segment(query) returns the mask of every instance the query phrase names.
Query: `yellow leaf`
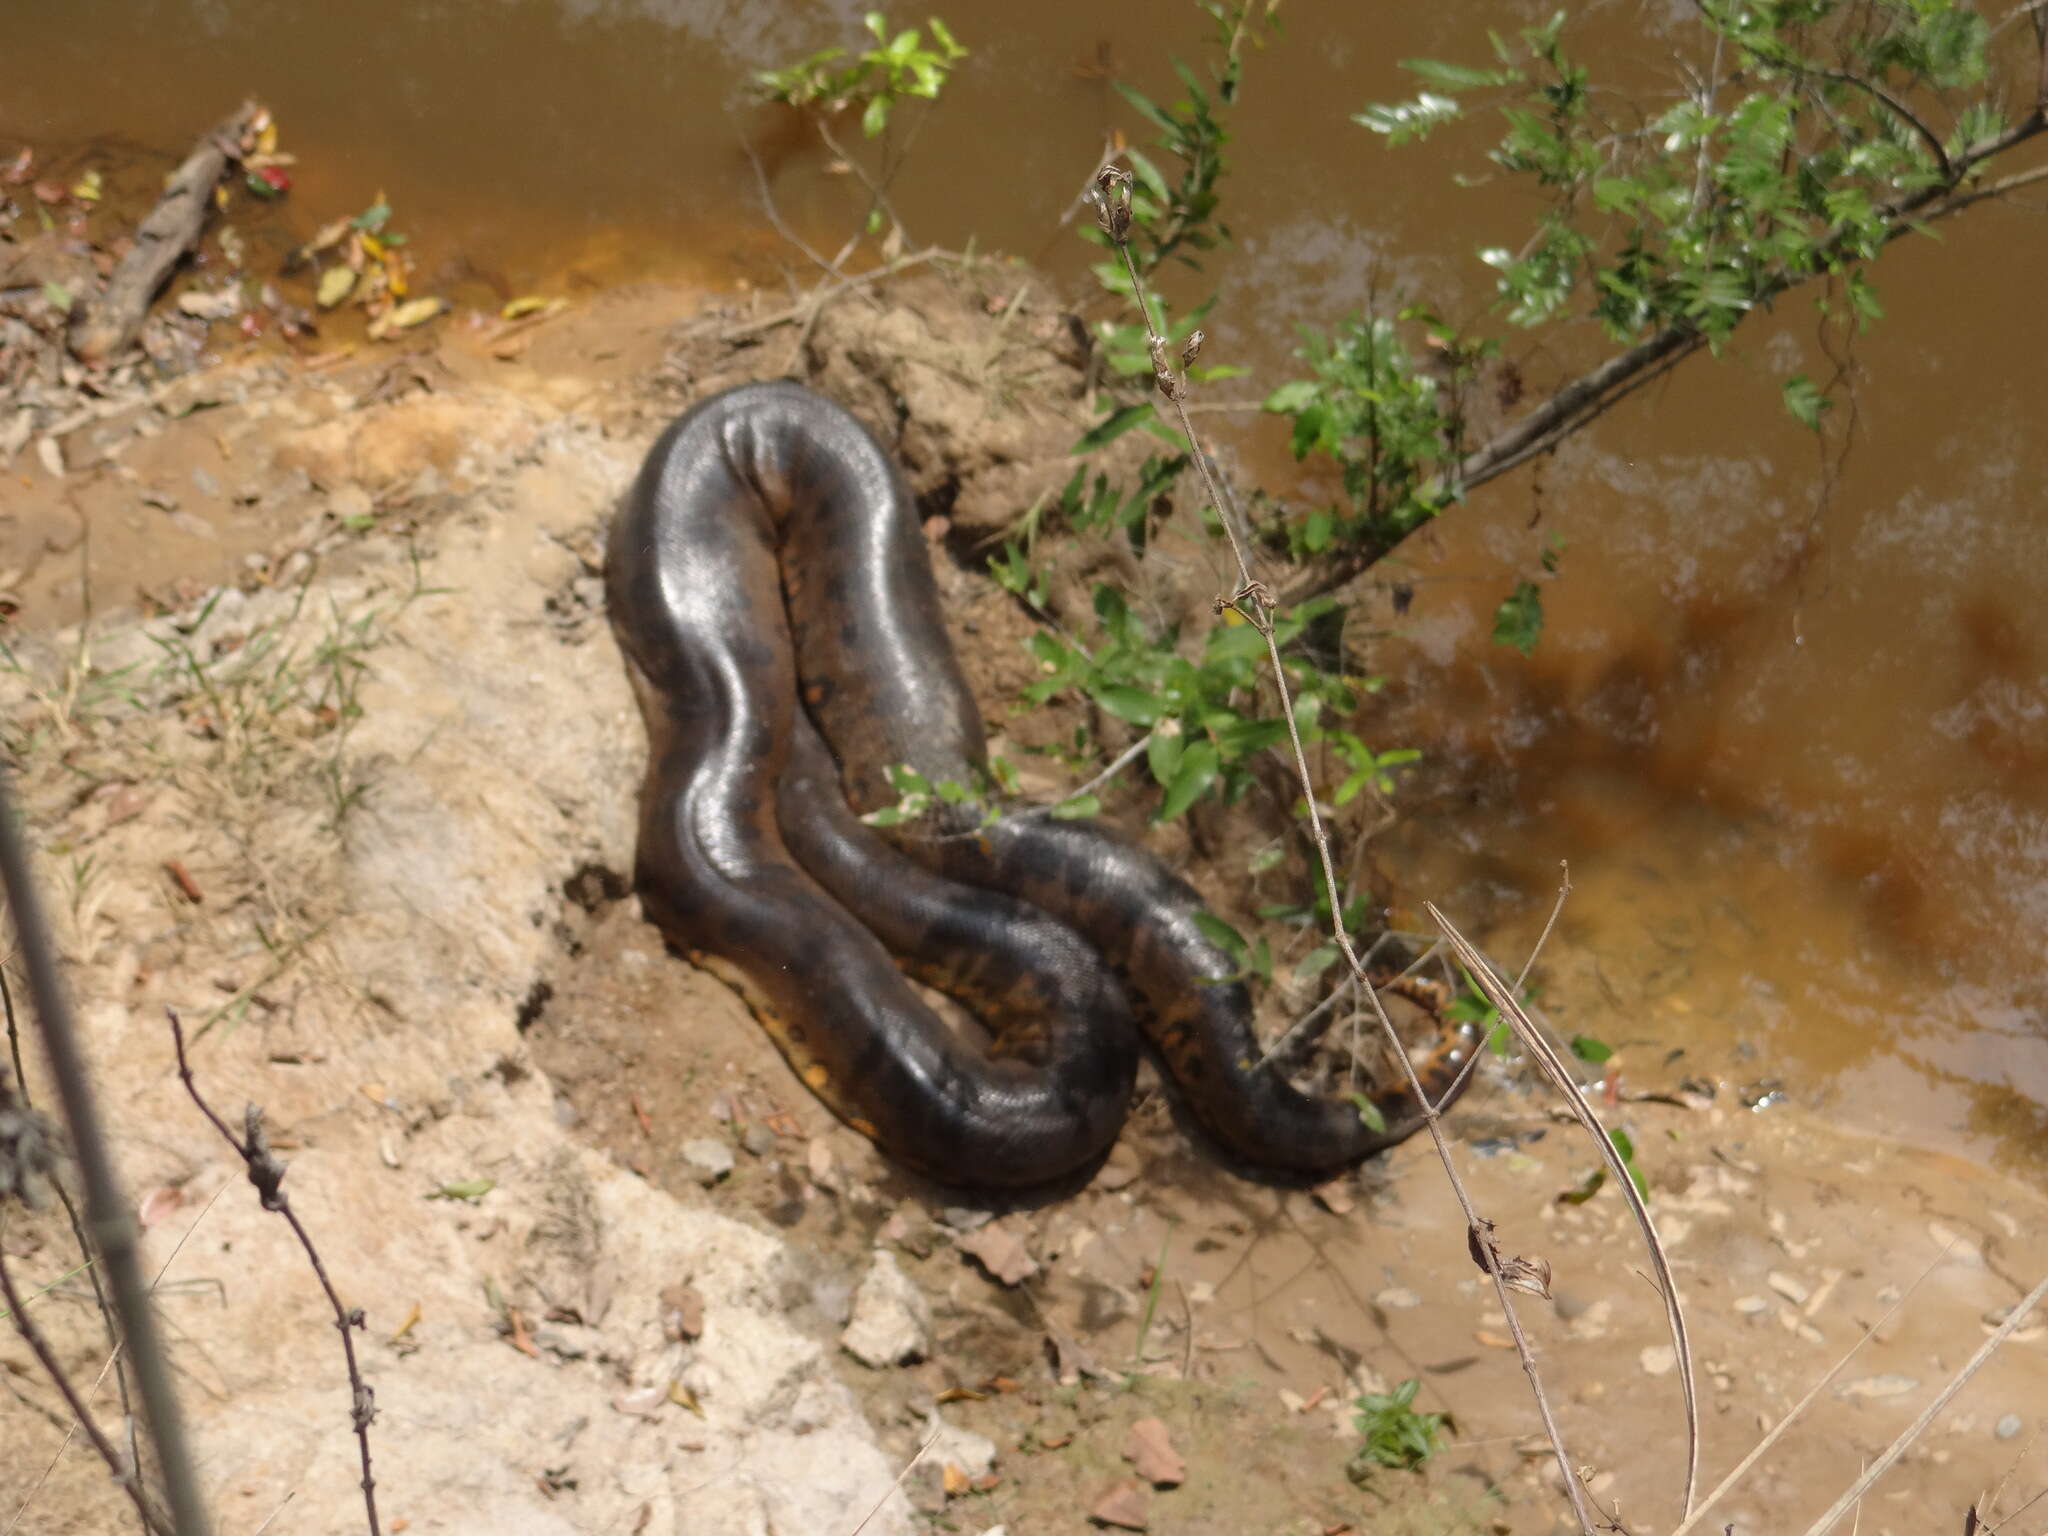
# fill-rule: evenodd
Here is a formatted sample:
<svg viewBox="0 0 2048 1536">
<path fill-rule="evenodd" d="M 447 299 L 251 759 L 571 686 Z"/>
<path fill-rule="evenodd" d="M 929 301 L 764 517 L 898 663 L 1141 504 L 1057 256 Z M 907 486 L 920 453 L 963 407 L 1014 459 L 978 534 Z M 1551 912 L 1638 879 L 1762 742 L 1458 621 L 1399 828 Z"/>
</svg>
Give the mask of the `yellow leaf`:
<svg viewBox="0 0 2048 1536">
<path fill-rule="evenodd" d="M 385 252 L 384 245 L 373 235 L 366 232 L 360 235 L 360 243 L 365 255 L 373 259 L 382 259 Z"/>
<path fill-rule="evenodd" d="M 384 258 L 383 267 L 389 292 L 394 296 L 403 299 L 408 291 L 404 271 L 404 265 L 398 253 L 389 251 Z"/>
<path fill-rule="evenodd" d="M 400 330 L 415 327 L 437 316 L 446 306 L 440 297 L 428 297 L 405 302 L 392 311 L 389 316 L 389 329 Z"/>
<path fill-rule="evenodd" d="M 322 275 L 317 290 L 317 305 L 323 309 L 330 309 L 346 300 L 354 286 L 356 274 L 347 266 L 339 264 L 328 268 Z"/>
<path fill-rule="evenodd" d="M 267 156 L 275 154 L 278 142 L 278 131 L 275 123 L 265 112 L 260 130 L 257 135 L 255 149 L 256 153 Z"/>
<path fill-rule="evenodd" d="M 102 175 L 98 169 L 88 169 L 70 189 L 71 195 L 79 201 L 88 204 L 97 202 L 102 197 Z"/>
<path fill-rule="evenodd" d="M 546 299 L 538 296 L 529 295 L 513 299 L 501 308 L 501 319 L 511 321 L 529 314 L 558 307 L 562 301 Z"/>
</svg>

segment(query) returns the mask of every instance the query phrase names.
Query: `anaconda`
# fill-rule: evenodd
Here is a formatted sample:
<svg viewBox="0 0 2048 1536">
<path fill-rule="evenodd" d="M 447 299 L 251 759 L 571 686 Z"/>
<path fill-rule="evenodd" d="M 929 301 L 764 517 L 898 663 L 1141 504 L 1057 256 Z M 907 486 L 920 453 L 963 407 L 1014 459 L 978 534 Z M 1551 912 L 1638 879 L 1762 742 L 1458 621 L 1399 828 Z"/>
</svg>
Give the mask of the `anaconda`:
<svg viewBox="0 0 2048 1536">
<path fill-rule="evenodd" d="M 1037 1185 L 1090 1164 L 1113 1142 L 1127 1109 L 1138 1046 L 1133 1014 L 1200 1124 L 1243 1163 L 1299 1175 L 1334 1170 L 1396 1143 L 1420 1126 L 1405 1082 L 1374 1095 L 1383 1126 L 1372 1126 L 1351 1102 L 1305 1094 L 1260 1059 L 1249 994 L 1228 956 L 1203 933 L 1197 894 L 1150 851 L 1092 822 L 1023 814 L 899 828 L 887 842 L 856 816 L 897 802 L 886 770 L 906 764 L 932 782 L 985 783 L 984 728 L 947 636 L 916 507 L 888 454 L 843 407 L 793 382 L 741 385 L 691 407 L 657 441 L 613 526 L 606 569 L 609 607 L 651 738 L 637 853 L 637 882 L 649 913 L 673 943 L 735 984 L 799 1076 L 847 1123 L 904 1163 L 949 1183 L 995 1188 Z M 963 1040 L 924 1003 L 889 956 L 892 949 L 914 973 L 969 1004 L 992 1032 L 985 1050 Z M 1420 1074 L 1435 1099 L 1454 1089 L 1474 1040 L 1448 1024 Z"/>
</svg>

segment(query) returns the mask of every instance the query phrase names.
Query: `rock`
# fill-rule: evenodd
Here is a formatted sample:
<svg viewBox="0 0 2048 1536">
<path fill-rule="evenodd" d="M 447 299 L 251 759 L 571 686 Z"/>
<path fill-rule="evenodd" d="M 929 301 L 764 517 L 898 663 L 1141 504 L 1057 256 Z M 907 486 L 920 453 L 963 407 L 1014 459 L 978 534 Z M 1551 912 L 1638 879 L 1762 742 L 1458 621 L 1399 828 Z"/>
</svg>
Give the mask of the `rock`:
<svg viewBox="0 0 2048 1536">
<path fill-rule="evenodd" d="M 2007 1413 L 2000 1417 L 1996 1423 L 1993 1432 L 1995 1437 L 2000 1440 L 2009 1440 L 2018 1436 L 2024 1426 L 2022 1416 L 2016 1413 Z"/>
<path fill-rule="evenodd" d="M 1422 1300 L 1414 1290 L 1404 1287 L 1390 1287 L 1376 1294 L 1373 1299 L 1376 1305 L 1388 1310 L 1406 1310 L 1418 1308 Z M 1578 1315 L 1582 1307 L 1571 1313 L 1567 1320 Z M 1560 1311 L 1564 1312 L 1564 1304 L 1560 1301 Z"/>
<path fill-rule="evenodd" d="M 774 1151 L 777 1138 L 767 1126 L 758 1122 L 748 1123 L 742 1134 L 741 1143 L 745 1151 L 757 1158 L 765 1158 Z"/>
<path fill-rule="evenodd" d="M 945 1422 L 935 1407 L 928 1416 L 923 1435 L 925 1464 L 942 1469 L 949 1466 L 957 1469 L 969 1481 L 985 1476 L 993 1469 L 997 1456 L 997 1446 L 989 1437 Z"/>
<path fill-rule="evenodd" d="M 1186 1479 L 1186 1463 L 1172 1447 L 1167 1427 L 1162 1420 L 1154 1417 L 1139 1420 L 1132 1425 L 1122 1450 L 1123 1457 L 1132 1462 L 1139 1475 L 1156 1487 L 1175 1487 Z"/>
<path fill-rule="evenodd" d="M 1091 1503 L 1089 1518 L 1098 1525 L 1137 1531 L 1148 1529 L 1149 1494 L 1142 1484 L 1127 1480 L 1104 1489 Z"/>
<path fill-rule="evenodd" d="M 1809 1288 L 1796 1278 L 1782 1272 L 1772 1271 L 1766 1276 L 1769 1288 L 1796 1306 L 1805 1304 L 1810 1294 Z"/>
<path fill-rule="evenodd" d="M 688 1140 L 681 1148 L 681 1158 L 701 1184 L 708 1188 L 730 1175 L 736 1163 L 730 1146 L 722 1139 L 705 1137 Z"/>
<path fill-rule="evenodd" d="M 901 1270 L 892 1252 L 878 1250 L 869 1270 L 853 1297 L 851 1318 L 841 1337 L 841 1346 L 867 1366 L 880 1369 L 924 1358 L 930 1347 L 930 1312 L 922 1293 Z"/>
</svg>

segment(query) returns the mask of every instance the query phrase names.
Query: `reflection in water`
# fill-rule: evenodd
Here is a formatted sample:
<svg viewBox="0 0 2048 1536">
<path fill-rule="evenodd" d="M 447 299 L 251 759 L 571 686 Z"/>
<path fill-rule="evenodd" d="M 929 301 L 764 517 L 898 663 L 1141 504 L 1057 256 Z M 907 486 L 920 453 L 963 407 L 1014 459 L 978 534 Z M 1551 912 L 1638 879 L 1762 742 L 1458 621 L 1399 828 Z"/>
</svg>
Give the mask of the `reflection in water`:
<svg viewBox="0 0 2048 1536">
<path fill-rule="evenodd" d="M 2038 434 L 2039 292 L 2048 226 L 2023 210 L 1991 209 L 1946 228 L 1944 242 L 1900 241 L 1877 271 L 1889 319 L 1857 345 L 1855 441 L 1842 461 L 1784 416 L 1777 383 L 1799 368 L 1826 376 L 1798 302 L 1746 329 L 1722 365 L 1698 359 L 1549 459 L 1482 491 L 1382 574 L 1417 591 L 1387 660 L 1394 686 L 1366 723 L 1374 740 L 1426 749 L 1403 823 L 1375 851 L 1399 903 L 1434 897 L 1506 951 L 1534 936 L 1564 858 L 1577 887 L 1553 959 L 1552 997 L 1594 1033 L 1637 1043 L 1629 1069 L 1653 1075 L 1668 1047 L 1739 1077 L 1779 1076 L 1860 1123 L 2020 1160 L 2045 1144 L 2048 1010 L 2035 952 L 2048 921 L 2048 624 L 2034 598 L 2048 583 L 2047 448 Z M 834 247 L 855 207 L 846 182 L 787 121 L 743 104 L 744 75 L 830 43 L 858 44 L 860 0 L 501 0 L 492 6 L 391 0 L 280 11 L 252 0 L 72 0 L 12 7 L 9 54 L 36 62 L 11 81 L 0 141 L 126 138 L 168 157 L 252 88 L 274 106 L 300 163 L 279 246 L 387 190 L 420 255 L 422 286 L 489 297 L 653 275 L 709 282 L 807 280 L 806 264 L 764 226 L 746 136 L 788 221 Z M 1472 56 L 1498 5 L 1322 8 L 1248 65 L 1225 207 L 1240 243 L 1174 292 L 1179 303 L 1221 289 L 1205 358 L 1256 370 L 1218 394 L 1255 399 L 1284 375 L 1296 323 L 1378 294 L 1481 326 L 1491 279 L 1468 253 L 1518 238 L 1529 211 L 1490 187 L 1452 188 L 1475 151 L 1455 133 L 1391 155 L 1348 120 L 1364 103 L 1408 90 L 1395 59 Z M 1185 1 L 950 0 L 938 8 L 973 53 L 917 143 L 893 198 L 917 237 L 1035 254 L 1071 277 L 1092 253 L 1059 224 L 1109 132 L 1145 132 L 1102 77 L 1105 58 L 1155 96 L 1175 93 L 1168 56 L 1199 57 L 1207 21 Z M 1529 661 L 1488 643 L 1490 610 L 1553 534 L 1567 542 L 1542 645 Z M 1531 399 L 1568 376 L 1598 340 L 1568 327 L 1516 361 Z M 1627 10 L 1613 51 L 1640 74 L 1649 15 Z"/>
</svg>

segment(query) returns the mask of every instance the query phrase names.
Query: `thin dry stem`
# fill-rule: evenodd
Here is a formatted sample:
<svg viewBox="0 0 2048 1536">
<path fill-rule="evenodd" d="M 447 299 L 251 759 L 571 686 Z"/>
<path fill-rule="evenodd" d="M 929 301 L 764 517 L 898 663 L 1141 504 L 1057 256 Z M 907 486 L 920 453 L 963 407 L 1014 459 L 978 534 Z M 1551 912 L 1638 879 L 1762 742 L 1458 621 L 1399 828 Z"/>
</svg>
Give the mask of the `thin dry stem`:
<svg viewBox="0 0 2048 1536">
<path fill-rule="evenodd" d="M 9 1308 L 9 1319 L 64 1400 L 74 1422 L 83 1429 L 115 1481 L 132 1504 L 143 1527 L 154 1534 L 166 1531 L 148 1506 L 137 1470 L 108 1439 L 62 1366 L 38 1325 L 27 1315 L 26 1302 L 15 1283 L 3 1249 L 0 1249 L 0 1296 Z M 4 1213 L 0 1213 L 0 1236 L 4 1236 Z"/>
<path fill-rule="evenodd" d="M 1668 1536 L 1687 1536 L 1721 1497 L 1740 1483 L 1754 1466 L 1801 1417 L 1827 1386 L 1850 1362 L 1861 1349 L 1904 1305 L 1947 1256 L 1948 1248 L 1944 1248 L 1943 1253 L 1930 1263 L 1905 1291 L 1812 1386 L 1800 1400 L 1778 1420 L 1757 1444 L 1694 1508 Z"/>
<path fill-rule="evenodd" d="M 1095 180 L 1097 223 L 1121 254 L 1148 336 L 1157 390 L 1171 405 L 1237 564 L 1240 584 L 1234 594 L 1216 599 L 1217 612 L 1231 607 L 1260 634 L 1265 642 L 1329 902 L 1331 931 L 1355 982 L 1369 1000 L 1422 1112 L 1423 1121 L 1467 1222 L 1473 1257 L 1489 1274 L 1529 1382 L 1578 1524 L 1584 1536 L 1591 1536 L 1593 1526 L 1582 1489 L 1543 1389 L 1531 1349 L 1519 1323 L 1499 1258 L 1485 1234 L 1490 1229 L 1477 1212 L 1457 1172 L 1439 1123 L 1439 1115 L 1369 981 L 1345 924 L 1328 834 L 1323 824 L 1273 625 L 1275 602 L 1270 589 L 1253 578 L 1232 503 L 1223 495 L 1186 408 L 1187 370 L 1204 340 L 1198 330 L 1185 342 L 1178 371 L 1167 363 L 1167 340 L 1160 332 L 1129 244 L 1131 176 L 1119 167 L 1104 167 Z"/>
<path fill-rule="evenodd" d="M 352 1394 L 351 1422 L 358 1440 L 362 1475 L 360 1482 L 371 1536 L 380 1535 L 368 1429 L 375 1416 L 374 1394 L 361 1375 L 353 1343 L 353 1331 L 365 1326 L 363 1312 L 343 1306 L 312 1239 L 281 1188 L 287 1165 L 270 1149 L 262 1124 L 262 1111 L 252 1103 L 245 1108 L 245 1137 L 238 1138 L 200 1094 L 186 1053 L 184 1034 L 177 1012 L 166 1008 L 176 1052 L 179 1075 L 198 1108 L 242 1158 L 264 1209 L 282 1215 L 297 1237 L 332 1308 L 343 1348 Z"/>
<path fill-rule="evenodd" d="M 1519 999 L 1483 956 L 1431 902 L 1424 908 L 1439 926 L 1463 966 L 1510 1027 L 1592 1140 L 1607 1166 L 1611 1179 L 1629 1206 L 1644 1239 L 1665 1308 L 1678 1368 L 1687 1424 L 1688 1458 L 1681 1519 L 1691 1516 L 1696 1491 L 1700 1445 L 1698 1405 L 1688 1334 L 1673 1272 L 1651 1215 L 1630 1171 L 1560 1054 L 1522 1008 Z"/>
<path fill-rule="evenodd" d="M 2044 1278 L 2012 1311 L 2005 1320 L 1923 1410 L 1849 1489 L 1806 1531 L 1805 1536 L 1826 1536 L 1914 1441 L 1918 1439 L 1948 1403 L 2048 1294 L 2048 1278 Z"/>
</svg>

